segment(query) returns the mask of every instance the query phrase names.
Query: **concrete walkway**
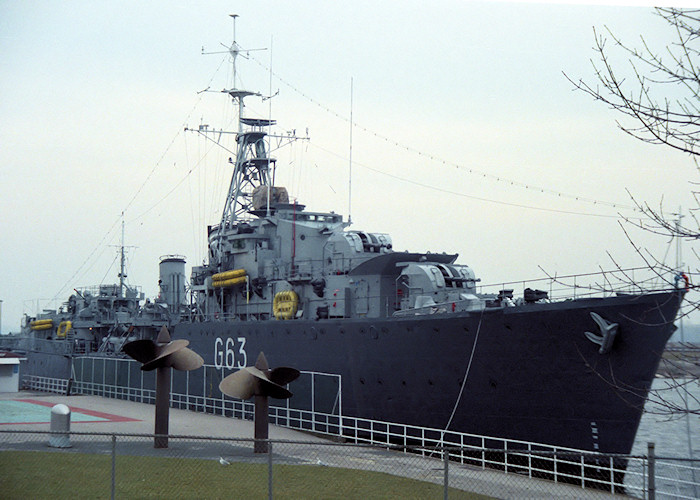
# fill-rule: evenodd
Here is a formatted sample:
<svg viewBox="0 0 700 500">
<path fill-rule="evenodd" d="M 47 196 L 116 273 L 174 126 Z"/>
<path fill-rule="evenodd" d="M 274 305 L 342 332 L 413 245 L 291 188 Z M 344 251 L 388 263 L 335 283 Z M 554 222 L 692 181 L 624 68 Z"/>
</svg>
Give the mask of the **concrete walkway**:
<svg viewBox="0 0 700 500">
<path fill-rule="evenodd" d="M 9 434 L 5 431 L 48 431 L 51 406 L 62 403 L 70 407 L 73 412 L 96 416 L 97 421 L 71 421 L 71 432 L 78 432 L 128 434 L 154 434 L 154 406 L 130 401 L 83 395 L 66 396 L 52 393 L 30 392 L 0 393 L 0 422 L 2 422 L 3 401 L 26 401 L 46 408 L 46 421 L 30 423 L 0 423 L 0 449 L 47 449 L 48 435 Z M 351 447 L 306 433 L 270 425 L 269 436 L 272 441 L 292 441 L 296 443 L 273 443 L 273 458 L 275 463 L 300 464 L 373 470 L 439 484 L 443 483 L 444 463 L 440 457 L 422 457 L 418 455 L 367 447 Z M 530 478 L 519 474 L 506 474 L 494 470 L 449 463 L 449 481 L 451 487 L 496 498 L 519 499 L 527 498 L 548 499 L 623 498 L 602 492 Z M 119 438 L 117 454 L 173 456 L 218 460 L 222 458 L 229 461 L 267 462 L 267 454 L 253 454 L 251 442 L 212 441 L 171 439 L 168 450 L 154 449 L 152 440 L 145 438 L 133 440 Z M 252 439 L 254 430 L 252 421 L 243 420 L 171 408 L 169 426 L 170 436 L 199 436 L 203 438 Z M 96 440 L 75 435 L 70 437 L 74 446 L 71 450 L 92 453 L 109 453 L 111 442 L 106 439 Z"/>
<path fill-rule="evenodd" d="M 103 413 L 121 418 L 102 421 L 83 422 L 72 420 L 71 431 L 78 432 L 94 432 L 140 434 L 154 434 L 155 406 L 144 403 L 86 395 L 74 395 L 68 396 L 50 393 L 22 391 L 17 393 L 0 393 L 0 413 L 3 400 L 31 400 L 46 404 L 46 422 L 50 422 L 50 410 L 54 404 L 66 404 L 74 413 L 82 409 L 97 413 Z M 215 437 L 225 438 L 253 438 L 254 434 L 253 422 L 179 409 L 171 408 L 169 414 L 169 431 L 171 435 Z M 269 439 L 278 440 L 322 441 L 322 439 L 305 433 L 271 425 L 269 429 Z M 49 423 L 0 423 L 0 430 L 49 430 Z"/>
</svg>

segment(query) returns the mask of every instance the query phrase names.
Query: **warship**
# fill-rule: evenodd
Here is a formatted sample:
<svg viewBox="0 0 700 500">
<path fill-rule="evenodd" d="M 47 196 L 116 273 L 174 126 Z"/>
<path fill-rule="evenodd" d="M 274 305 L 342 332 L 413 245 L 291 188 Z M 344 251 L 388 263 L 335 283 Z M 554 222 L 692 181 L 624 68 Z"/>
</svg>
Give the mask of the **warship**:
<svg viewBox="0 0 700 500">
<path fill-rule="evenodd" d="M 630 453 L 645 402 L 685 291 L 672 280 L 656 291 L 603 290 L 599 293 L 558 298 L 538 288 L 484 290 L 471 267 L 458 262 L 456 254 L 400 252 L 393 248 L 391 235 L 354 230 L 339 213 L 309 211 L 274 181 L 277 164 L 270 147 L 275 119 L 246 116 L 245 100 L 262 98 L 261 94 L 236 87 L 221 91 L 237 109 L 236 152 L 229 160 L 233 171 L 220 222 L 207 228 L 208 256 L 186 279 L 184 256 L 167 255 L 160 262 L 159 298 L 145 302 L 139 289 L 125 285 L 123 264 L 119 284 L 77 290 L 62 307 L 24 318 L 21 338 L 4 340 L 27 352 L 22 374 L 25 380 L 53 379 L 76 385 L 86 377 L 86 360 L 121 359 L 124 342 L 155 338 L 162 325 L 169 327 L 173 339 L 187 339 L 191 349 L 201 355 L 208 367 L 173 380 L 173 393 L 188 394 L 189 405 L 208 409 L 206 402 L 226 399 L 211 380 L 252 364 L 261 351 L 273 366 L 286 365 L 317 376 L 295 382 L 295 396 L 285 404 L 286 412 L 296 407 L 336 417 L 338 434 L 346 434 L 343 418 L 427 428 L 608 453 Z M 120 388 L 113 395 L 131 398 L 144 378 L 125 361 L 107 369 L 93 362 L 93 384 Z M 224 132 L 201 126 L 191 131 L 216 141 Z M 236 59 L 242 50 L 234 38 L 229 50 L 235 74 Z M 313 387 L 313 396 L 301 396 L 303 384 Z"/>
</svg>

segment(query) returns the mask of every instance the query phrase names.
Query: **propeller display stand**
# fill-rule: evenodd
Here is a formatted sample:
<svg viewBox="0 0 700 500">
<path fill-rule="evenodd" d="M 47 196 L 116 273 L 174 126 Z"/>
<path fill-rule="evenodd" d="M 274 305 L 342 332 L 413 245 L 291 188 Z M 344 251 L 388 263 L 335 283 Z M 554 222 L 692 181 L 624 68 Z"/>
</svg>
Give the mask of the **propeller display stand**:
<svg viewBox="0 0 700 500">
<path fill-rule="evenodd" d="M 294 368 L 286 367 L 281 367 L 270 369 L 263 352 L 260 352 L 254 367 L 246 367 L 224 378 L 219 385 L 221 392 L 229 396 L 245 400 L 255 396 L 254 401 L 255 406 L 254 419 L 254 453 L 268 453 L 269 449 L 268 443 L 269 429 L 269 397 L 280 399 L 288 399 L 293 395 L 285 386 L 299 377 L 300 372 Z"/>
<path fill-rule="evenodd" d="M 133 341 L 124 345 L 122 349 L 129 356 L 142 363 L 141 370 L 146 371 L 156 370 L 156 390 L 154 448 L 167 448 L 168 444 L 171 368 L 183 371 L 190 371 L 201 367 L 204 362 L 202 357 L 187 347 L 190 341 L 184 340 L 171 341 L 168 329 L 163 325 L 155 342 L 147 339 Z"/>
</svg>

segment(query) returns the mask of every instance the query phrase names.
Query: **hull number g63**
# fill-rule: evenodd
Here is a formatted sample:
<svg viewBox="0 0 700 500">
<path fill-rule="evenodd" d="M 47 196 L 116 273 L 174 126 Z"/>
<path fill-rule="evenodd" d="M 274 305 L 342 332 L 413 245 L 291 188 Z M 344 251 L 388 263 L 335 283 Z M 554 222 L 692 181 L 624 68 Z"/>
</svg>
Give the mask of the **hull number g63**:
<svg viewBox="0 0 700 500">
<path fill-rule="evenodd" d="M 225 368 L 229 369 L 242 368 L 247 365 L 247 355 L 245 349 L 246 340 L 245 337 L 237 337 L 235 341 L 229 337 L 225 339 L 219 338 L 215 338 L 214 360 L 214 364 L 217 369 Z"/>
</svg>

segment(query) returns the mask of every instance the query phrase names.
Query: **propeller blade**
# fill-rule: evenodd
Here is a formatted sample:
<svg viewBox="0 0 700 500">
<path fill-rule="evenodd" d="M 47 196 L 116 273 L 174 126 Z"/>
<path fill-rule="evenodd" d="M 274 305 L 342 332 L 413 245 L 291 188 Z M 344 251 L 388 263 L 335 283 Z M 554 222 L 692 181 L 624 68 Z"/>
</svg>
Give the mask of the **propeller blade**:
<svg viewBox="0 0 700 500">
<path fill-rule="evenodd" d="M 296 369 L 289 367 L 278 367 L 271 370 L 269 376 L 270 381 L 276 384 L 283 386 L 297 379 L 300 375 L 300 371 Z"/>
<path fill-rule="evenodd" d="M 259 395 L 261 395 L 279 399 L 286 399 L 291 398 L 292 394 L 289 390 L 266 379 L 258 379 L 259 388 L 258 391 Z"/>
<path fill-rule="evenodd" d="M 149 371 L 164 366 L 169 366 L 169 361 L 165 358 L 175 352 L 185 348 L 189 344 L 188 340 L 181 339 L 173 341 L 162 347 L 158 348 L 156 357 L 143 365 L 140 370 Z"/>
<path fill-rule="evenodd" d="M 282 386 L 277 384 L 269 380 L 267 373 L 264 372 L 255 367 L 247 367 L 243 369 L 246 370 L 257 379 L 257 386 L 254 394 L 257 395 L 267 396 L 280 399 L 286 399 L 292 396 L 292 393 Z"/>
<path fill-rule="evenodd" d="M 186 371 L 194 370 L 200 367 L 204 364 L 204 360 L 199 354 L 188 348 L 184 348 L 171 354 L 168 358 L 168 364 L 173 368 L 177 370 Z"/>
<path fill-rule="evenodd" d="M 164 324 L 160 330 L 156 341 L 157 342 L 162 344 L 166 344 L 170 342 L 171 338 L 168 330 L 166 326 Z"/>
<path fill-rule="evenodd" d="M 256 378 L 250 374 L 247 370 L 242 369 L 224 378 L 219 385 L 221 392 L 229 396 L 241 399 L 248 399 L 254 395 Z"/>
<path fill-rule="evenodd" d="M 255 366 L 257 369 L 262 370 L 264 371 L 269 369 L 269 365 L 263 352 L 261 351 L 256 361 Z"/>
<path fill-rule="evenodd" d="M 244 367 L 243 369 L 248 371 L 249 373 L 258 378 L 269 381 L 269 378 L 266 372 L 263 371 L 254 366 L 252 367 Z"/>
<path fill-rule="evenodd" d="M 137 340 L 125 344 L 122 349 L 127 355 L 141 363 L 147 363 L 156 357 L 157 350 L 157 346 L 152 340 Z"/>
</svg>

